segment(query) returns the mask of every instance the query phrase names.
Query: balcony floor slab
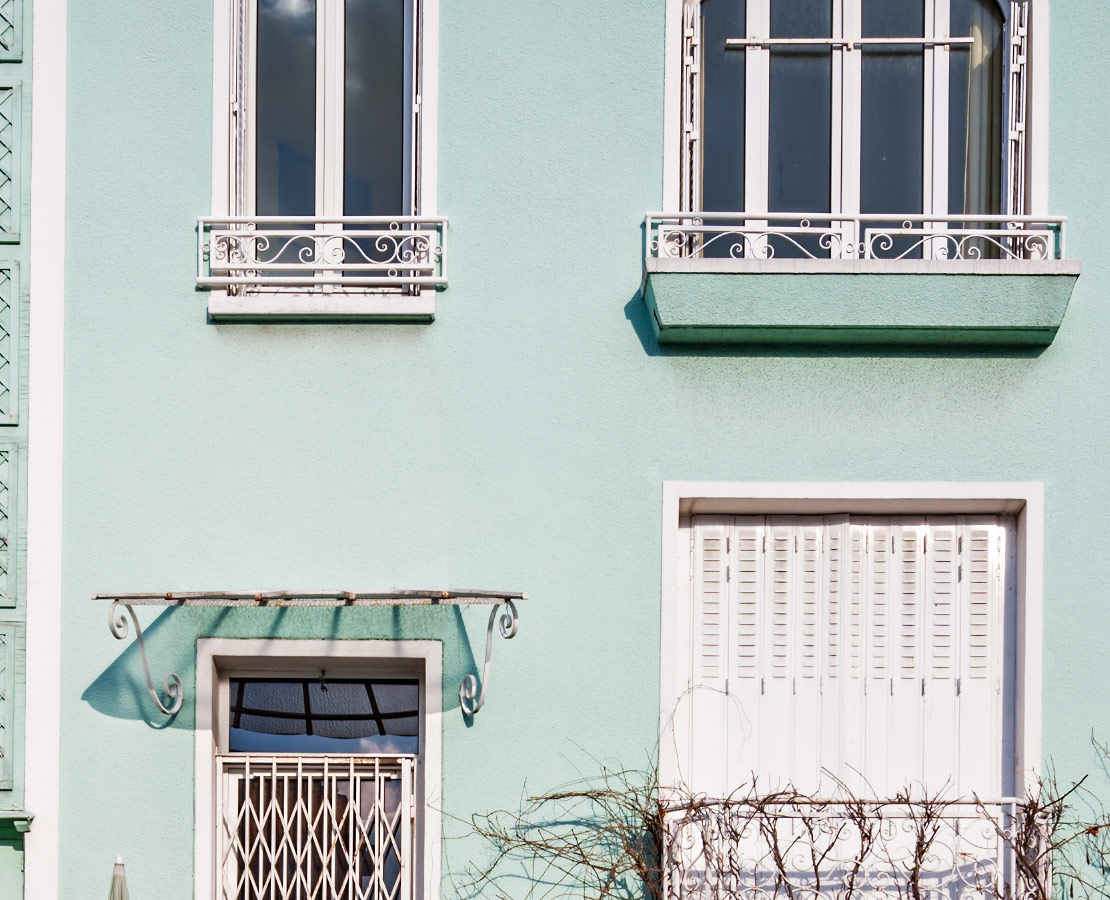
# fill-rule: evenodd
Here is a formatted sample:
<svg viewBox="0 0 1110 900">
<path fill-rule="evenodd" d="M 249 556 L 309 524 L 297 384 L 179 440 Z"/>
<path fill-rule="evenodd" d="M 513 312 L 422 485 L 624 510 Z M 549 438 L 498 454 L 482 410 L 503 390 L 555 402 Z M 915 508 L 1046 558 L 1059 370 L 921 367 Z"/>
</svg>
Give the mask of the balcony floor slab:
<svg viewBox="0 0 1110 900">
<path fill-rule="evenodd" d="M 1050 344 L 1058 331 L 1081 268 L 1077 261 L 892 261 L 652 259 L 646 261 L 643 295 L 661 345 L 832 345 L 1009 347 L 1043 347 Z"/>
</svg>

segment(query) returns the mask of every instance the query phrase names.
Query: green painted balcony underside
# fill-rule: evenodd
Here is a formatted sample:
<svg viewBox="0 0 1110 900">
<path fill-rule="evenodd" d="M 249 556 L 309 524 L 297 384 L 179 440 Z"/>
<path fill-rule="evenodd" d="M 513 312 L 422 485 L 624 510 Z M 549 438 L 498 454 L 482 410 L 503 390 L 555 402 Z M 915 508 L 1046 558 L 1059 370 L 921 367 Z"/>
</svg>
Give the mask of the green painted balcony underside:
<svg viewBox="0 0 1110 900">
<path fill-rule="evenodd" d="M 1017 347 L 1048 346 L 1057 334 L 1081 268 L 1078 261 L 962 261 L 958 262 L 781 260 L 777 261 L 647 259 L 642 293 L 661 345 L 879 345 Z"/>
</svg>

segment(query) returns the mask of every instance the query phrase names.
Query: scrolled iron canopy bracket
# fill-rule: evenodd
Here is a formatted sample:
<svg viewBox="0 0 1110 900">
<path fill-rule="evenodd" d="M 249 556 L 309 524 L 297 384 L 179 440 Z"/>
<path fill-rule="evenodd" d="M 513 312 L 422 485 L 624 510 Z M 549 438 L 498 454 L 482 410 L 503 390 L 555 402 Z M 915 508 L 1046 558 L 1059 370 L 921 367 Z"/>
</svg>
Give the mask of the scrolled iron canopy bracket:
<svg viewBox="0 0 1110 900">
<path fill-rule="evenodd" d="M 525 594 L 463 590 L 432 591 L 360 592 L 307 593 L 281 591 L 277 592 L 241 593 L 207 592 L 152 594 L 95 594 L 93 600 L 110 601 L 108 612 L 109 630 L 116 639 L 123 640 L 129 636 L 128 616 L 134 627 L 148 693 L 162 714 L 174 716 L 183 706 L 185 693 L 181 676 L 171 672 L 164 677 L 162 686 L 165 702 L 154 687 L 141 626 L 135 611 L 135 606 L 248 608 L 422 606 L 492 605 L 487 628 L 485 655 L 480 683 L 474 674 L 465 674 L 459 689 L 460 707 L 465 714 L 473 716 L 483 707 L 489 681 L 494 629 L 496 625 L 504 639 L 513 639 L 519 628 L 518 601 L 526 599 Z"/>
</svg>

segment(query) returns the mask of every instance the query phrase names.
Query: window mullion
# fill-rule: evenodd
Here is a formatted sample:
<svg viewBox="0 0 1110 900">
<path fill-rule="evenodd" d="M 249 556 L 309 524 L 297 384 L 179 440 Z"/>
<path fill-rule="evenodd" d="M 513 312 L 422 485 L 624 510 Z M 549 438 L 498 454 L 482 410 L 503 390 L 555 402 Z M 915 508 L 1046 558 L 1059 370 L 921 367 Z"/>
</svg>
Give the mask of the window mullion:
<svg viewBox="0 0 1110 900">
<path fill-rule="evenodd" d="M 862 257 L 863 230 L 858 228 L 854 217 L 860 213 L 861 157 L 862 50 L 850 46 L 841 52 L 841 171 L 833 174 L 841 179 L 840 212 L 844 217 L 844 256 L 851 256 L 850 250 L 855 248 Z M 840 0 L 842 37 L 849 41 L 862 37 L 862 19 L 861 0 Z"/>
<path fill-rule="evenodd" d="M 330 0 L 318 0 L 316 7 L 316 81 L 315 90 L 316 104 L 315 115 L 316 119 L 315 178 L 315 215 L 320 216 L 326 214 L 327 139 L 327 95 L 329 52 L 329 46 L 327 26 L 329 18 L 327 13 Z"/>
<path fill-rule="evenodd" d="M 845 33 L 844 25 L 845 5 L 846 0 L 832 0 L 832 13 L 831 88 L 831 151 L 830 155 L 831 175 L 830 212 L 834 215 L 841 213 L 844 207 L 844 162 L 845 158 L 844 77 L 846 50 L 842 43 Z M 834 219 L 830 220 L 830 228 L 839 235 L 839 245 L 834 245 L 831 249 L 833 256 L 845 257 L 851 238 L 845 226 Z"/>
<path fill-rule="evenodd" d="M 324 56 L 322 62 L 322 110 L 318 110 L 318 120 L 322 128 L 320 161 L 318 165 L 321 193 L 317 204 L 319 215 L 336 216 L 343 214 L 343 191 L 345 79 L 344 0 L 324 0 L 320 4 L 324 11 L 321 46 Z"/>
<path fill-rule="evenodd" d="M 768 193 L 770 85 L 770 48 L 754 46 L 746 50 L 745 145 L 745 213 L 766 213 L 768 206 Z M 769 37 L 770 31 L 770 0 L 749 0 L 747 8 L 747 38 L 754 39 Z M 746 227 L 755 232 L 768 226 L 766 221 L 752 219 L 746 221 Z"/>
<path fill-rule="evenodd" d="M 925 47 L 925 128 L 923 213 L 943 216 L 948 213 L 948 165 L 950 74 L 951 49 L 948 45 L 937 44 Z M 945 38 L 950 34 L 950 0 L 926 0 L 926 28 L 926 37 Z M 932 242 L 924 244 L 925 256 L 929 259 Z M 941 229 L 945 227 L 941 221 L 928 227 Z"/>
<path fill-rule="evenodd" d="M 237 126 L 233 134 L 236 152 L 233 162 L 237 171 L 233 173 L 232 205 L 228 209 L 234 213 L 252 215 L 256 213 L 257 119 L 257 0 L 237 0 L 237 21 L 234 77 L 241 81 L 234 102 L 238 102 L 238 110 L 232 121 Z"/>
<path fill-rule="evenodd" d="M 404 18 L 406 56 L 404 64 L 405 77 L 404 90 L 409 102 L 403 150 L 405 188 L 402 208 L 405 213 L 415 215 L 419 206 L 418 185 L 419 160 L 417 151 L 420 126 L 420 90 L 419 68 L 421 32 L 419 26 L 420 17 L 419 10 L 420 0 L 406 0 Z"/>
</svg>

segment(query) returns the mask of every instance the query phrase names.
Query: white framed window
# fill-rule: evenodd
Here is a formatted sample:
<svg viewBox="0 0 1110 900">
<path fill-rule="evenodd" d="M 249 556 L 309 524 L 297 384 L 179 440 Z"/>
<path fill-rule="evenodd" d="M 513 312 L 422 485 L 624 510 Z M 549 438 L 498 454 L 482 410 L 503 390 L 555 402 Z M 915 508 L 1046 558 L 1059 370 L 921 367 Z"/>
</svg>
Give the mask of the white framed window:
<svg viewBox="0 0 1110 900">
<path fill-rule="evenodd" d="M 198 642 L 197 799 L 197 896 L 219 900 L 277 896 L 348 896 L 368 900 L 431 900 L 439 895 L 441 644 L 430 641 L 262 641 L 209 639 Z"/>
<path fill-rule="evenodd" d="M 669 238 L 685 255 L 740 258 L 889 259 L 1045 259 L 1062 257 L 1062 221 L 1044 216 L 1043 195 L 1043 137 L 1033 135 L 1032 122 L 1043 128 L 1043 88 L 1034 82 L 1030 51 L 1034 29 L 1047 29 L 1044 11 L 1025 0 L 672 0 L 670 5 L 668 194 L 680 211 L 700 220 Z M 1038 42 L 1038 67 L 1045 66 L 1045 39 Z"/>
<path fill-rule="evenodd" d="M 1022 886 L 1001 833 L 1019 817 L 1025 792 L 1036 785 L 1040 741 L 1042 492 L 1037 484 L 884 483 L 669 483 L 664 485 L 660 778 L 677 792 L 672 826 L 682 832 L 664 864 L 683 895 L 707 896 L 739 853 L 747 879 L 788 877 L 795 888 L 835 890 L 859 876 L 868 885 L 902 880 L 914 852 L 906 836 L 918 833 L 925 797 L 947 804 L 933 807 L 936 829 L 920 875 L 922 889 L 940 895 L 969 888 L 1002 893 Z M 729 812 L 728 801 L 753 796 L 775 798 L 754 823 L 752 805 Z M 784 848 L 801 853 L 797 869 L 782 872 Z M 868 830 L 874 838 L 853 845 L 853 835 Z M 701 798 L 683 809 L 683 797 Z"/>
<path fill-rule="evenodd" d="M 199 218 L 198 285 L 214 291 L 215 312 L 252 311 L 327 313 L 364 312 L 423 314 L 434 290 L 446 286 L 444 247 L 446 219 L 436 216 L 435 142 L 438 0 L 217 0 L 213 188 L 213 215 Z M 379 295 L 367 306 L 367 295 Z"/>
<path fill-rule="evenodd" d="M 863 775 L 880 794 L 913 784 L 982 796 L 1021 795 L 1039 764 L 1041 492 L 1037 484 L 763 484 L 667 483 L 665 491 L 661 731 L 665 778 L 707 793 L 727 793 L 753 775 L 817 792 L 823 770 L 853 785 Z"/>
</svg>

